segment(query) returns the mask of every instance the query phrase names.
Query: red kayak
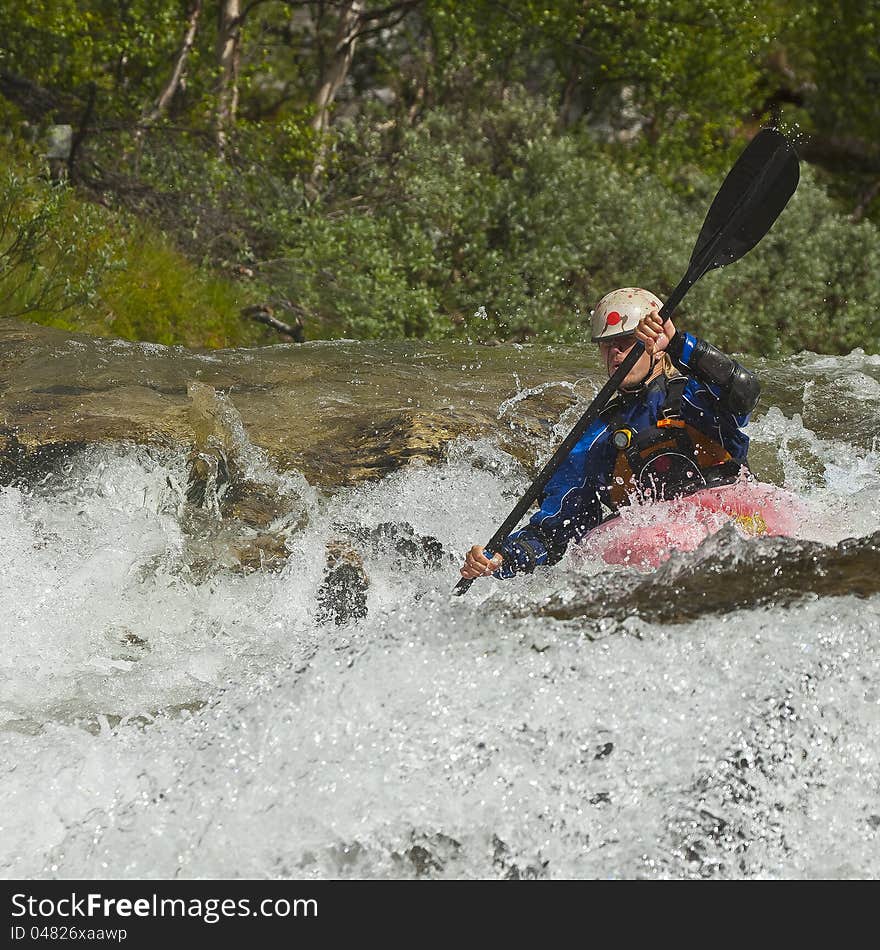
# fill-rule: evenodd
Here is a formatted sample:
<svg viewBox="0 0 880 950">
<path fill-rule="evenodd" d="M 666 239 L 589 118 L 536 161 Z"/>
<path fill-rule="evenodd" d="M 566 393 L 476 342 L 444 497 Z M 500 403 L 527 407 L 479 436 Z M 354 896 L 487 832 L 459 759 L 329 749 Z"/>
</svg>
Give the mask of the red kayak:
<svg viewBox="0 0 880 950">
<path fill-rule="evenodd" d="M 716 488 L 706 489 L 670 501 L 638 503 L 622 508 L 619 516 L 608 520 L 589 533 L 576 549 L 582 556 L 601 559 L 610 564 L 633 566 L 643 569 L 654 568 L 667 559 L 673 551 L 692 552 L 711 534 L 732 523 L 744 537 L 793 534 L 804 513 L 803 504 L 791 493 L 771 485 L 750 480 Z"/>
</svg>

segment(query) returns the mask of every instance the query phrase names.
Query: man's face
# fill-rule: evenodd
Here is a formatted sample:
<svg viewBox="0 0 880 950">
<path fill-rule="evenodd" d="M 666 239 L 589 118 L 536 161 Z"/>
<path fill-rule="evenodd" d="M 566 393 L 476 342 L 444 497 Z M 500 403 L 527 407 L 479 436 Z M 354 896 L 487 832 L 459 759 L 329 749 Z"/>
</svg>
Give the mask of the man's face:
<svg viewBox="0 0 880 950">
<path fill-rule="evenodd" d="M 623 362 L 637 340 L 634 334 L 629 334 L 625 336 L 616 337 L 606 341 L 599 341 L 598 345 L 601 358 L 605 366 L 608 375 L 610 378 Z M 636 362 L 621 384 L 621 388 L 632 388 L 641 384 L 644 380 L 649 370 L 651 361 L 647 353 L 643 353 Z"/>
</svg>

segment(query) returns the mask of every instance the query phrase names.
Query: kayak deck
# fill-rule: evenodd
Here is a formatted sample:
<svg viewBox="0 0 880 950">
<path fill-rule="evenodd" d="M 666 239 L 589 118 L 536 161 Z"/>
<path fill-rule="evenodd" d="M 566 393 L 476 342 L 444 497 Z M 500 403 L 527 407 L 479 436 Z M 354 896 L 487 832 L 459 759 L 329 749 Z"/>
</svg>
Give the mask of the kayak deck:
<svg viewBox="0 0 880 950">
<path fill-rule="evenodd" d="M 657 567 L 675 551 L 692 552 L 708 537 L 730 523 L 745 537 L 793 534 L 803 513 L 803 505 L 796 496 L 775 486 L 750 480 L 701 491 L 668 501 L 635 503 L 620 509 L 620 515 L 604 522 L 588 534 L 575 550 L 580 556 L 600 559 L 610 564 L 649 569 Z"/>
</svg>

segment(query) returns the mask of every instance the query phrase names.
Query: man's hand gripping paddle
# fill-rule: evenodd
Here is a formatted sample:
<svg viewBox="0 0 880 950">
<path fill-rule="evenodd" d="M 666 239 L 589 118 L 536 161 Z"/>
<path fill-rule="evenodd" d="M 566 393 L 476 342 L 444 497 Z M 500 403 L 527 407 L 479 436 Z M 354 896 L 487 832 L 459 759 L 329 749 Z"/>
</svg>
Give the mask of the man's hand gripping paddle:
<svg viewBox="0 0 880 950">
<path fill-rule="evenodd" d="M 754 247 L 769 230 L 796 189 L 799 178 L 798 157 L 791 142 L 777 130 L 767 128 L 760 131 L 734 164 L 713 201 L 696 242 L 687 271 L 658 314 L 665 323 L 691 287 L 707 272 L 738 260 Z M 485 547 L 486 556 L 491 557 L 537 499 L 559 467 L 586 431 L 594 422 L 643 352 L 643 344 L 637 341 L 625 360 L 599 392 L 588 408 Z M 461 578 L 453 592 L 459 596 L 468 590 L 474 580 Z"/>
</svg>

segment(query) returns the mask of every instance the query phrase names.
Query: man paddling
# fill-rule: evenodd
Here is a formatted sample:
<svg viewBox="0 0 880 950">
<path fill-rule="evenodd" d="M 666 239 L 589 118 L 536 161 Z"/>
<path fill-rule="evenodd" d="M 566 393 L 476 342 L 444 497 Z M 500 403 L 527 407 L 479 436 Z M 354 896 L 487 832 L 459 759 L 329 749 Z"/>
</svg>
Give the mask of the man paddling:
<svg viewBox="0 0 880 950">
<path fill-rule="evenodd" d="M 480 545 L 472 546 L 459 573 L 467 580 L 490 575 L 506 578 L 560 561 L 570 541 L 577 541 L 632 498 L 666 500 L 735 481 L 747 467 L 748 437 L 741 431 L 758 401 L 760 386 L 754 375 L 720 350 L 660 319 L 661 298 L 641 288 L 622 288 L 603 297 L 592 316 L 592 336 L 610 378 L 638 339 L 646 349 L 621 384 L 619 391 L 576 445 L 547 484 L 538 509 L 526 527 L 509 535 L 489 559 Z"/>
</svg>

